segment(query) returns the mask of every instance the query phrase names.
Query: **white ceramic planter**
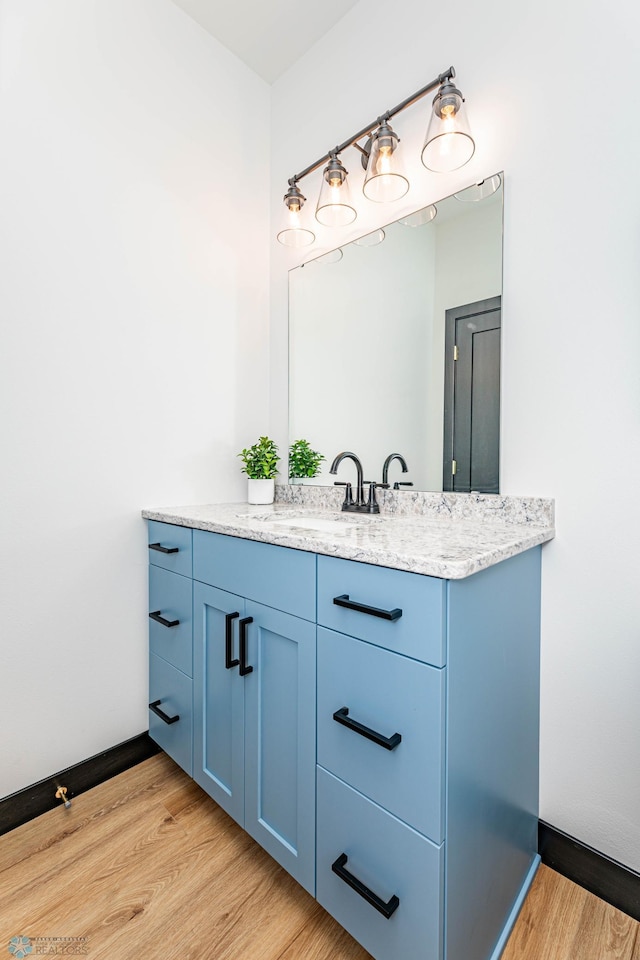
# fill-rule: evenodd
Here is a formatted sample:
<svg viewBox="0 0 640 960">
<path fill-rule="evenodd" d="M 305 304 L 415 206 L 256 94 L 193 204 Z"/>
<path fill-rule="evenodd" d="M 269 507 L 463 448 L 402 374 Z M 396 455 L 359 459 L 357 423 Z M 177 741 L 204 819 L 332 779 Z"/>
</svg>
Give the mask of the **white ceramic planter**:
<svg viewBox="0 0 640 960">
<path fill-rule="evenodd" d="M 274 502 L 275 484 L 275 479 L 252 479 L 248 478 L 248 503 L 253 504 L 270 504 Z"/>
</svg>

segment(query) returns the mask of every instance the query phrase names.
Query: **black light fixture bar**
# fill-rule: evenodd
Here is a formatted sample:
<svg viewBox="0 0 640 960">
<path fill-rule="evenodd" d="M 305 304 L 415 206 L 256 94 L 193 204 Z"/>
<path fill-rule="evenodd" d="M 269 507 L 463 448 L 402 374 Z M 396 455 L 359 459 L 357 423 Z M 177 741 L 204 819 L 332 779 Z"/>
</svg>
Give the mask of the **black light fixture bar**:
<svg viewBox="0 0 640 960">
<path fill-rule="evenodd" d="M 427 94 L 447 81 L 455 78 L 455 70 L 452 65 L 448 70 L 442 73 L 428 84 L 380 116 L 375 120 L 302 171 L 289 179 L 288 183 L 292 186 L 320 167 L 330 159 L 332 155 L 336 155 L 351 146 L 355 146 L 362 151 L 356 142 L 362 138 L 371 134 L 383 121 L 387 121 L 408 107 L 412 105 Z"/>
</svg>

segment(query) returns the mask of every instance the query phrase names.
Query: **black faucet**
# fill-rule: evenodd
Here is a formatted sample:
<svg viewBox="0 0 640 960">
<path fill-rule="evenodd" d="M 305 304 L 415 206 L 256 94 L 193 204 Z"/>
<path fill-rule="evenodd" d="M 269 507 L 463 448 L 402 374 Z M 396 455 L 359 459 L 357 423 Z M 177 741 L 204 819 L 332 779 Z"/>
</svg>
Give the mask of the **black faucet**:
<svg viewBox="0 0 640 960">
<path fill-rule="evenodd" d="M 388 489 L 388 473 L 391 462 L 395 459 L 399 460 L 404 474 L 409 471 L 404 457 L 398 453 L 391 453 L 386 459 L 383 465 L 382 472 L 382 482 L 381 486 Z M 401 486 L 412 486 L 412 483 L 402 483 L 396 482 L 393 487 L 396 491 Z"/>
<path fill-rule="evenodd" d="M 351 494 L 351 484 L 346 484 L 346 493 L 342 508 L 343 511 L 356 512 L 363 512 L 378 513 L 379 509 L 375 499 L 375 490 L 373 494 L 373 503 L 370 495 L 369 505 L 364 502 L 364 492 L 363 469 L 360 459 L 353 452 L 345 451 L 338 454 L 335 458 L 328 473 L 333 475 L 337 474 L 338 467 L 344 459 L 350 459 L 355 463 L 357 474 L 356 499 L 354 504 Z"/>
</svg>

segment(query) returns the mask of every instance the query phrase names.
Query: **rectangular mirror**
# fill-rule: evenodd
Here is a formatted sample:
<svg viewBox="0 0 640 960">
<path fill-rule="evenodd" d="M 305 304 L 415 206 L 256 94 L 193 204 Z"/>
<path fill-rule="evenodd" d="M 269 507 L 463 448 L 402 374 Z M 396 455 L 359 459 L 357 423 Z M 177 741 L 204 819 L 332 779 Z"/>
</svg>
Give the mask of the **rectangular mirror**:
<svg viewBox="0 0 640 960">
<path fill-rule="evenodd" d="M 334 456 L 345 449 L 355 452 L 362 461 L 366 479 L 403 485 L 399 489 L 499 493 L 500 341 L 503 235 L 503 176 L 497 175 L 300 266 L 289 272 L 289 443 L 303 438 L 326 458 L 317 477 L 303 482 L 328 485 L 335 481 L 328 471 Z"/>
</svg>

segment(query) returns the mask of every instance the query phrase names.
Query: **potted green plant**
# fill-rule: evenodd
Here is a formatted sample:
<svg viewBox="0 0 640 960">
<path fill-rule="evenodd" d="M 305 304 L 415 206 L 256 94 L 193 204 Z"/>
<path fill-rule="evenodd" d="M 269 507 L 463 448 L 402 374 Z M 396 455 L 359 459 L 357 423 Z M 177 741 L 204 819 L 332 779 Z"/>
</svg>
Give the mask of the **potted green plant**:
<svg viewBox="0 0 640 960">
<path fill-rule="evenodd" d="M 317 451 L 312 449 L 309 443 L 306 439 L 300 439 L 295 441 L 290 445 L 289 452 L 289 480 L 299 480 L 309 478 L 313 478 L 318 475 L 320 463 L 326 458 Z"/>
<path fill-rule="evenodd" d="M 280 459 L 276 443 L 268 437 L 262 436 L 250 448 L 244 448 L 238 455 L 243 462 L 242 472 L 246 473 L 248 478 L 248 502 L 254 504 L 268 504 L 274 502 L 275 478 L 278 472 L 277 465 Z"/>
</svg>

